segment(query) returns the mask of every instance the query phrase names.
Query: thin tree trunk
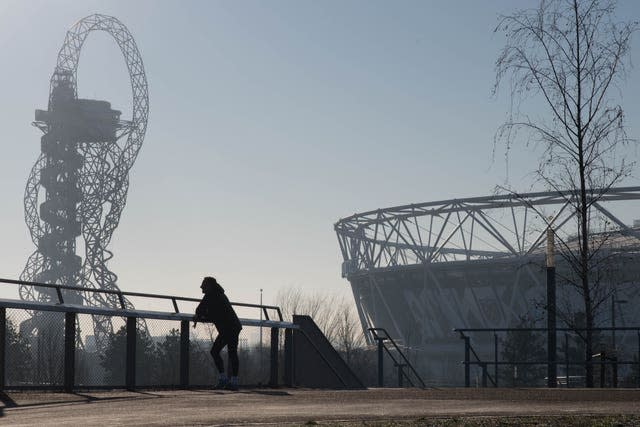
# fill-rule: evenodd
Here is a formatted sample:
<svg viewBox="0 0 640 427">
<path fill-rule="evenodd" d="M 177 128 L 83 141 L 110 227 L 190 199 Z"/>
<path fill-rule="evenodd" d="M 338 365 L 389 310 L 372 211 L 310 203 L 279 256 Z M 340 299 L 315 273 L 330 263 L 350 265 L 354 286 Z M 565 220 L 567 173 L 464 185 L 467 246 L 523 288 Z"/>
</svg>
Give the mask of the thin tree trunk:
<svg viewBox="0 0 640 427">
<path fill-rule="evenodd" d="M 593 317 L 591 311 L 591 298 L 589 286 L 588 267 L 588 251 L 589 245 L 587 219 L 588 221 L 587 206 L 584 152 L 584 130 L 582 127 L 582 83 L 581 74 L 582 68 L 580 50 L 580 17 L 578 9 L 578 1 L 574 0 L 574 6 L 576 33 L 576 65 L 577 87 L 576 109 L 578 150 L 579 158 L 580 193 L 579 210 L 581 233 L 580 264 L 580 272 L 585 310 L 586 329 L 585 358 L 586 364 L 585 368 L 586 384 L 587 387 L 593 387 L 593 368 L 591 364 L 592 348 L 592 337 Z"/>
</svg>

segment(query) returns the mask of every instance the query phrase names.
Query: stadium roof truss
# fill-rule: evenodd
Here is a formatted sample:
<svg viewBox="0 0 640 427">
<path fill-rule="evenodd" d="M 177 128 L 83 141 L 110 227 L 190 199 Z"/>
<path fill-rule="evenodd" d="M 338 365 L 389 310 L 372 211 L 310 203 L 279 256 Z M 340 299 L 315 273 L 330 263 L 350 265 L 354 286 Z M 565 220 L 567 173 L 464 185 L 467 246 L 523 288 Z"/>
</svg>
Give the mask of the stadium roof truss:
<svg viewBox="0 0 640 427">
<path fill-rule="evenodd" d="M 537 192 L 533 193 L 497 195 L 406 205 L 376 210 L 352 215 L 337 222 L 335 228 L 343 257 L 343 277 L 367 271 L 400 266 L 527 256 L 542 251 L 547 230 L 551 226 L 557 235 L 565 241 L 572 241 L 575 227 L 570 227 L 576 216 L 572 209 L 577 193 L 567 192 Z M 613 203 L 640 199 L 640 187 L 610 188 L 596 200 L 592 200 L 593 214 L 601 217 L 607 229 L 592 230 L 596 232 L 611 231 L 634 237 L 633 244 L 639 243 L 640 233 L 619 219 L 607 206 Z M 600 194 L 597 190 L 589 194 Z"/>
</svg>

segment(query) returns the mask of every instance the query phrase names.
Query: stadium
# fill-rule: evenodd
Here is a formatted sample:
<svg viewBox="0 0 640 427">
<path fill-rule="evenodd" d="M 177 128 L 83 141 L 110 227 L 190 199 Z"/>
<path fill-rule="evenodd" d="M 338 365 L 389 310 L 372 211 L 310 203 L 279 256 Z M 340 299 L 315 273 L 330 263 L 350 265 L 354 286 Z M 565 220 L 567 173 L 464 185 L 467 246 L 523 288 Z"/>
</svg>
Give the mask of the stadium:
<svg viewBox="0 0 640 427">
<path fill-rule="evenodd" d="M 432 384 L 460 385 L 464 377 L 462 364 L 464 345 L 453 328 L 486 328 L 515 327 L 523 317 L 543 319 L 546 282 L 545 259 L 548 229 L 552 229 L 557 240 L 569 247 L 576 244 L 575 194 L 570 192 L 538 192 L 534 193 L 497 195 L 412 204 L 358 213 L 338 221 L 334 226 L 343 258 L 342 275 L 350 283 L 363 329 L 382 327 L 411 354 L 425 379 Z M 610 326 L 613 319 L 620 326 L 640 324 L 638 312 L 633 309 L 640 301 L 637 284 L 640 241 L 639 216 L 640 187 L 611 188 L 592 201 L 592 238 L 609 268 L 605 288 L 610 290 L 596 314 L 596 326 Z M 561 301 L 579 307 L 578 296 L 558 286 L 558 310 L 562 310 Z M 629 332 L 618 336 L 618 348 L 638 348 L 636 333 Z M 494 347 L 493 336 L 477 337 L 474 347 L 488 354 Z M 559 273 L 568 267 L 557 253 L 555 260 Z"/>
</svg>

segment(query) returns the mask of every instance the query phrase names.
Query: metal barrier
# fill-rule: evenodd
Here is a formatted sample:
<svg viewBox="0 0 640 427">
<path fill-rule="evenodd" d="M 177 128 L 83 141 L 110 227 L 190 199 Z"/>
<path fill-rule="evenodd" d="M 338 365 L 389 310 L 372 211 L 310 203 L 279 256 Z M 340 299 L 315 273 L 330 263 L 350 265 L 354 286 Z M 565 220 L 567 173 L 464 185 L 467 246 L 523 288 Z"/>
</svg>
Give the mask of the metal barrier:
<svg viewBox="0 0 640 427">
<path fill-rule="evenodd" d="M 180 387 L 197 387 L 213 385 L 214 372 L 205 343 L 213 338 L 212 324 L 200 324 L 191 336 L 192 313 L 181 312 L 178 305 L 180 301 L 196 303 L 199 299 L 174 296 L 83 288 L 6 279 L 0 279 L 0 283 L 32 286 L 56 289 L 58 302 L 39 302 L 8 299 L 0 299 L 0 389 L 63 389 L 69 392 L 78 389 L 101 388 Z M 279 385 L 281 370 L 279 330 L 299 329 L 297 325 L 283 321 L 280 307 L 264 305 L 232 302 L 232 306 L 260 309 L 266 319 L 240 318 L 242 325 L 249 328 L 269 328 L 271 333 L 269 356 L 268 385 Z M 111 334 L 108 348 L 101 354 L 87 349 L 90 335 L 80 326 L 86 317 L 104 316 L 121 327 Z M 65 303 L 62 290 L 116 294 L 122 307 L 96 307 Z M 124 297 L 171 300 L 174 312 L 128 309 L 124 305 Z M 243 373 L 262 364 L 263 354 L 256 355 L 248 345 L 248 338 L 241 338 L 239 353 L 246 359 L 242 364 Z M 28 335 L 18 330 L 20 322 L 13 319 L 21 315 L 24 320 L 35 312 L 46 315 L 46 322 L 35 332 Z M 292 362 L 291 344 L 285 339 L 284 360 Z M 151 331 L 160 324 L 164 333 L 154 335 Z M 284 376 L 290 375 L 291 365 L 284 363 Z M 269 311 L 275 311 L 278 320 L 270 320 Z M 141 330 L 139 319 L 144 319 L 147 330 Z M 268 372 L 264 369 L 255 373 L 255 379 Z"/>
<path fill-rule="evenodd" d="M 404 387 L 404 379 L 406 378 L 412 388 L 415 386 L 408 373 L 404 368 L 408 368 L 420 384 L 422 388 L 426 387 L 425 383 L 393 339 L 384 328 L 369 328 L 368 330 L 372 333 L 374 340 L 377 341 L 378 369 L 378 387 L 384 387 L 384 374 L 383 351 L 384 349 L 393 362 L 395 367 L 398 369 L 398 387 Z M 397 360 L 393 355 L 390 349 L 385 345 L 385 341 L 390 342 L 393 348 L 403 361 Z"/>
<path fill-rule="evenodd" d="M 475 366 L 480 367 L 482 374 L 482 387 L 487 387 L 489 382 L 495 387 L 499 387 L 499 374 L 498 367 L 503 366 L 517 367 L 522 366 L 547 366 L 547 372 L 555 372 L 558 366 L 564 368 L 565 376 L 557 376 L 557 385 L 568 387 L 575 385 L 585 377 L 570 374 L 572 367 L 584 367 L 590 364 L 599 369 L 600 386 L 605 388 L 606 369 L 611 368 L 611 387 L 618 387 L 618 367 L 621 365 L 625 366 L 636 367 L 635 381 L 637 387 L 640 387 L 640 327 L 604 327 L 590 329 L 595 334 L 602 332 L 611 332 L 614 338 L 616 332 L 637 332 L 637 349 L 632 352 L 614 348 L 609 351 L 603 350 L 593 355 L 586 360 L 574 360 L 580 356 L 571 355 L 572 351 L 580 355 L 580 351 L 570 347 L 570 336 L 574 336 L 577 348 L 581 339 L 579 334 L 588 330 L 584 328 L 556 328 L 556 332 L 564 332 L 564 341 L 561 348 L 556 347 L 554 354 L 560 350 L 563 354 L 563 361 L 555 358 L 544 360 L 500 360 L 499 353 L 499 340 L 498 333 L 548 333 L 548 328 L 456 328 L 453 332 L 458 332 L 464 341 L 464 355 L 465 387 L 471 387 L 470 367 Z M 493 333 L 493 352 L 492 357 L 481 357 L 471 343 L 470 333 Z M 620 358 L 620 354 L 625 355 L 631 352 L 636 360 Z M 493 377 L 488 373 L 488 366 L 494 366 Z M 594 348 L 602 347 L 606 345 L 601 343 L 594 345 Z M 602 335 L 602 339 L 609 338 Z M 615 338 L 611 341 L 615 343 Z"/>
<path fill-rule="evenodd" d="M 126 309 L 124 296 L 171 300 L 176 314 L 180 313 L 177 301 L 199 302 L 200 299 L 184 297 L 146 293 L 106 290 L 53 284 L 49 284 L 9 279 L 0 278 L 0 283 L 32 286 L 44 288 L 55 289 L 58 297 L 58 304 L 64 304 L 65 302 L 63 297 L 62 290 L 67 290 L 79 292 L 87 292 L 117 295 L 121 306 L 122 311 Z M 258 308 L 262 309 L 264 315 L 266 320 L 270 320 L 268 310 L 272 309 L 276 311 L 280 322 L 283 320 L 282 314 L 279 307 L 259 304 L 242 303 L 236 302 L 231 302 L 232 306 Z"/>
</svg>

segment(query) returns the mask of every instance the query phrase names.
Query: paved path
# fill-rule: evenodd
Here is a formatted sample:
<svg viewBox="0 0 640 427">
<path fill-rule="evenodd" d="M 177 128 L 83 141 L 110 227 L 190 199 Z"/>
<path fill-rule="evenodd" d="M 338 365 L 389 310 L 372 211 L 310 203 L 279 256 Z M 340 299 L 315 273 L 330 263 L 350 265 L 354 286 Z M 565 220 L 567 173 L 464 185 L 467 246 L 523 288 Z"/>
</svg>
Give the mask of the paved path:
<svg viewBox="0 0 640 427">
<path fill-rule="evenodd" d="M 490 416 L 622 414 L 640 415 L 640 390 L 604 389 L 558 389 L 554 390 L 540 389 L 374 389 L 354 391 L 339 391 L 292 389 L 252 389 L 236 392 L 205 390 L 179 391 L 149 391 L 139 392 L 107 391 L 70 394 L 22 392 L 0 394 L 3 405 L 0 425 L 155 425 L 299 425 L 309 422 L 380 420 L 393 420 L 458 416 Z"/>
</svg>

